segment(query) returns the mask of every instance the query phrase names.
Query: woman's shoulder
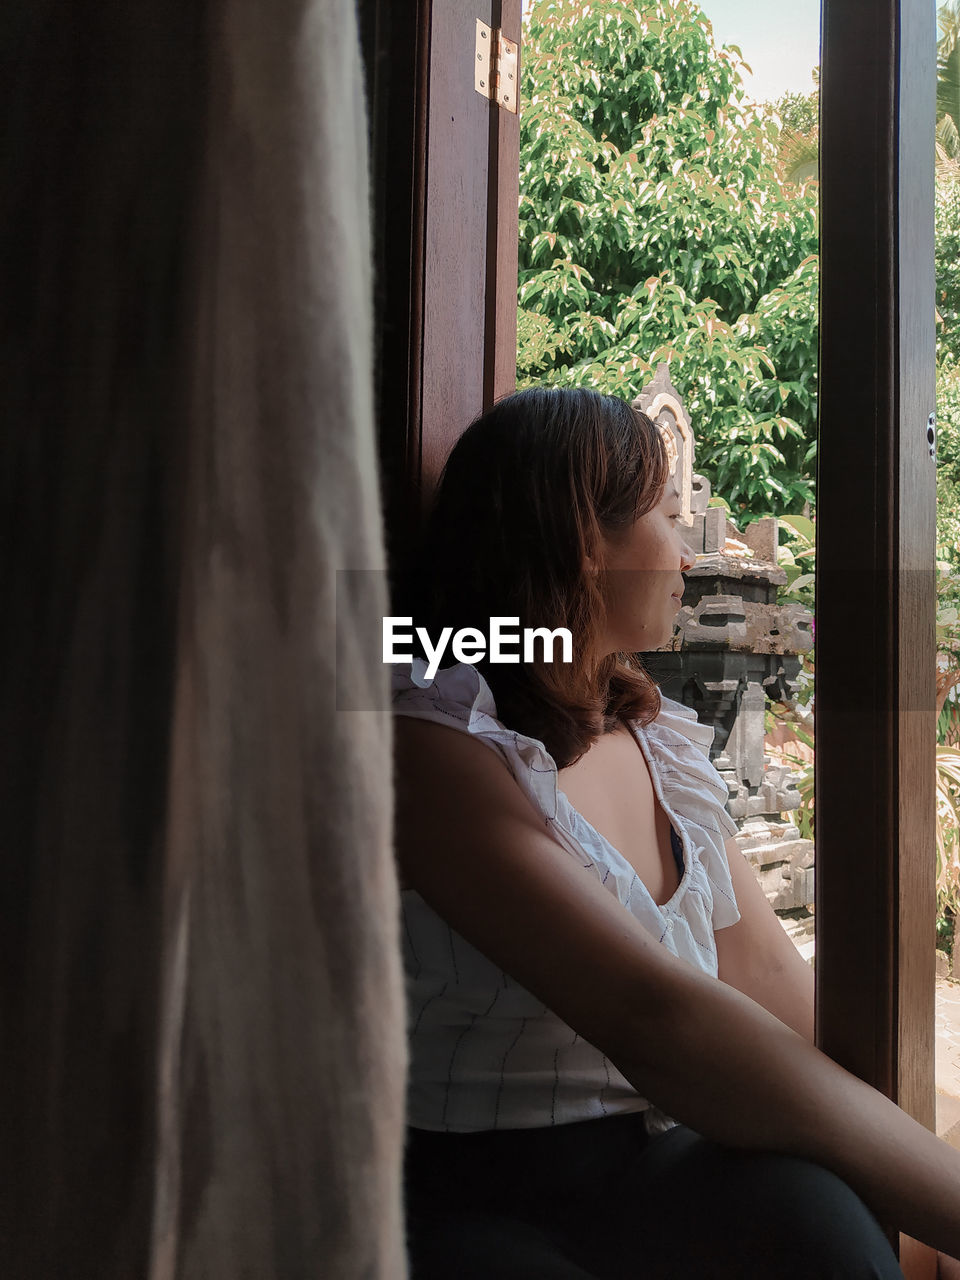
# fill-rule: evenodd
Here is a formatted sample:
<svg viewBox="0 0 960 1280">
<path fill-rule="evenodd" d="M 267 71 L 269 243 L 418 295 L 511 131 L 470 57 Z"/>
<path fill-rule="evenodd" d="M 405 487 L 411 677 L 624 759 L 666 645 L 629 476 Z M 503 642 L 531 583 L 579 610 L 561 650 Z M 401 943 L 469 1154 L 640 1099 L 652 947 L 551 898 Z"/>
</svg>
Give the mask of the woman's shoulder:
<svg viewBox="0 0 960 1280">
<path fill-rule="evenodd" d="M 687 705 L 667 697 L 660 691 L 660 708 L 655 718 L 644 727 L 647 731 L 651 731 L 654 738 L 665 743 L 677 740 L 692 744 L 708 755 L 714 740 L 715 732 L 714 727 L 701 723 L 695 709 Z"/>
<path fill-rule="evenodd" d="M 463 662 L 431 673 L 425 660 L 416 658 L 395 668 L 391 677 L 392 708 L 395 715 L 443 722 L 451 719 L 458 724 L 479 724 L 485 720 L 500 725 L 496 717 L 496 705 L 489 685 L 476 667 Z"/>
<path fill-rule="evenodd" d="M 430 676 L 424 659 L 416 659 L 395 670 L 392 679 L 393 712 L 399 721 L 406 718 L 427 722 L 457 730 L 496 752 L 532 803 L 547 817 L 555 818 L 557 809 L 557 770 L 555 762 L 542 742 L 511 729 L 497 718 L 497 709 L 491 689 L 479 670 L 466 662 L 440 669 Z M 438 738 L 432 745 L 432 751 L 442 751 L 442 741 Z M 419 734 L 421 750 L 426 735 Z"/>
</svg>

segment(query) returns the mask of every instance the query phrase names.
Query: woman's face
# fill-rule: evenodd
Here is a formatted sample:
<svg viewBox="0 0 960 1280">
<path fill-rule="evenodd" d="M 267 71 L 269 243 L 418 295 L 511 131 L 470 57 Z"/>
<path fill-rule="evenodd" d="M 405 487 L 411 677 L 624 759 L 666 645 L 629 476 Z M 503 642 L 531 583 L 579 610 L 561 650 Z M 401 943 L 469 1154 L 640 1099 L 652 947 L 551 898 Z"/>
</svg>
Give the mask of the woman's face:
<svg viewBox="0 0 960 1280">
<path fill-rule="evenodd" d="M 657 649 L 671 638 L 684 587 L 682 573 L 695 565 L 695 556 L 686 544 L 680 524 L 680 497 L 673 479 L 669 477 L 657 505 L 625 529 L 603 540 L 605 569 L 601 576 L 601 586 L 607 606 L 607 616 L 601 656 L 615 652 L 641 652 Z"/>
</svg>

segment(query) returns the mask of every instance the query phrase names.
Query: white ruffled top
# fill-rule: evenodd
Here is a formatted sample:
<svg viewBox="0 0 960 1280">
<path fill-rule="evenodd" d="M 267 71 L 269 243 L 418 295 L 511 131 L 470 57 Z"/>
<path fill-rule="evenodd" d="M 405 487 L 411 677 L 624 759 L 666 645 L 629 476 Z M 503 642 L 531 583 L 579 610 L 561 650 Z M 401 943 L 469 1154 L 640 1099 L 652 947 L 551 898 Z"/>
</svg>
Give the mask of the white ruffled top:
<svg viewBox="0 0 960 1280">
<path fill-rule="evenodd" d="M 674 1123 L 638 1094 L 614 1064 L 446 924 L 413 889 L 402 892 L 403 932 L 410 1026 L 409 1124 L 422 1129 L 459 1132 L 546 1126 L 647 1109 L 646 1128 L 657 1133 Z M 476 668 L 466 663 L 440 670 L 429 681 L 422 658 L 393 673 L 394 713 L 456 727 L 496 750 L 561 847 L 590 871 L 671 952 L 715 977 L 718 969 L 714 931 L 740 920 L 723 842 L 738 829 L 723 806 L 729 791 L 708 757 L 714 729 L 699 723 L 693 710 L 661 696 L 661 710 L 651 725 L 630 725 L 648 764 L 655 793 L 682 843 L 684 873 L 672 898 L 658 906 L 629 862 L 575 809 L 559 787 L 557 766 L 541 742 L 508 729 L 497 719 L 492 690 Z"/>
</svg>

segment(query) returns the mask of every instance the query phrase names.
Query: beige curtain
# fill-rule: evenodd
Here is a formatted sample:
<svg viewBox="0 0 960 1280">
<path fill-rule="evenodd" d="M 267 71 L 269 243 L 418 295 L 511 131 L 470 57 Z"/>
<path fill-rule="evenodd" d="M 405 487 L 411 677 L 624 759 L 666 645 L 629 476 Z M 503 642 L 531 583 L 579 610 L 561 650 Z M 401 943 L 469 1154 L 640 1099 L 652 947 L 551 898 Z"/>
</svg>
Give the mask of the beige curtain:
<svg viewBox="0 0 960 1280">
<path fill-rule="evenodd" d="M 5 1276 L 355 1280 L 404 1276 L 400 1191 L 405 1056 L 395 880 L 391 852 L 390 730 L 382 670 L 364 663 L 350 597 L 336 598 L 337 569 L 382 569 L 382 532 L 373 443 L 367 139 L 354 6 L 347 0 L 67 3 L 34 0 L 10 6 L 0 22 L 7 71 L 0 101 L 8 135 L 0 208 L 5 254 L 2 478 L 5 520 L 19 538 L 5 556 L 0 768 L 6 842 L 3 1127 L 6 1148 L 0 1271 Z M 335 678 L 373 709 L 338 711 Z"/>
</svg>

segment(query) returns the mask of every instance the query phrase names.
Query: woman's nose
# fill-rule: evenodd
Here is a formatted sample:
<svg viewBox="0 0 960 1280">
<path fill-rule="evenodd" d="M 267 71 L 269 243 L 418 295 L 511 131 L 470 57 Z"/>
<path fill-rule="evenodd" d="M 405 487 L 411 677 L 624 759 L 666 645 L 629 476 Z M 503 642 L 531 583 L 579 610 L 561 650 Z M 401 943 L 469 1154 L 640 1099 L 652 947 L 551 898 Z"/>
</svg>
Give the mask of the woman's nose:
<svg viewBox="0 0 960 1280">
<path fill-rule="evenodd" d="M 681 533 L 681 572 L 685 572 L 695 566 L 696 560 L 696 554 Z"/>
</svg>

